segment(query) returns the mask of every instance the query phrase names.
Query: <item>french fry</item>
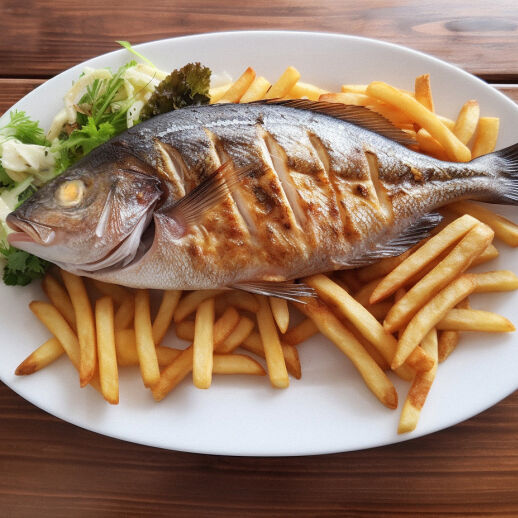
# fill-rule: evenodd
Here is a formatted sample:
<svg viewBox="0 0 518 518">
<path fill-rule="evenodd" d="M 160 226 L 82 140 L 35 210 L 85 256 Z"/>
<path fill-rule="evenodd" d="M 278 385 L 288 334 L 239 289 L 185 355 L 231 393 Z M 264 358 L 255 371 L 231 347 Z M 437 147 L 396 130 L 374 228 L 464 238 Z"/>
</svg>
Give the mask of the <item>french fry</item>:
<svg viewBox="0 0 518 518">
<path fill-rule="evenodd" d="M 380 282 L 382 278 L 377 278 L 363 285 L 361 289 L 354 293 L 354 298 L 361 304 L 365 307 L 370 304 L 370 298 L 372 294 Z"/>
<path fill-rule="evenodd" d="M 314 322 L 311 319 L 307 318 L 289 330 L 283 335 L 282 340 L 285 344 L 294 346 L 300 344 L 314 335 L 318 333 L 318 329 Z"/>
<path fill-rule="evenodd" d="M 75 313 L 79 344 L 80 344 L 80 363 L 79 368 L 80 384 L 81 388 L 88 384 L 95 374 L 97 365 L 97 354 L 94 317 L 91 305 L 82 278 L 65 271 L 61 270 L 62 277 L 71 300 Z"/>
<path fill-rule="evenodd" d="M 472 151 L 472 158 L 476 158 L 483 155 L 493 152 L 495 150 L 498 137 L 499 127 L 499 118 L 493 117 L 480 117 L 478 122 L 477 131 L 474 139 Z"/>
<path fill-rule="evenodd" d="M 42 284 L 42 288 L 45 293 L 51 302 L 63 316 L 73 330 L 76 331 L 76 321 L 74 309 L 69 296 L 65 288 L 48 272 L 43 279 Z"/>
<path fill-rule="evenodd" d="M 179 323 L 191 314 L 195 312 L 200 303 L 210 298 L 215 297 L 225 290 L 200 290 L 196 291 L 188 292 L 179 302 L 174 313 L 174 322 Z"/>
<path fill-rule="evenodd" d="M 478 204 L 467 201 L 461 201 L 450 204 L 447 208 L 459 215 L 468 214 L 491 227 L 495 231 L 495 236 L 510 246 L 514 247 L 518 247 L 518 225 L 507 219 Z"/>
<path fill-rule="evenodd" d="M 434 364 L 430 370 L 424 372 L 418 373 L 413 381 L 404 404 L 400 418 L 398 429 L 398 433 L 406 433 L 412 431 L 416 428 L 419 417 L 427 397 L 436 375 L 438 362 L 438 350 L 437 333 L 433 328 L 426 335 L 421 344 L 422 347 L 429 356 L 433 358 Z"/>
<path fill-rule="evenodd" d="M 79 373 L 80 366 L 80 345 L 77 337 L 59 311 L 51 304 L 39 301 L 34 301 L 29 304 L 30 309 L 50 332 L 60 343 L 71 362 Z M 89 383 L 97 390 L 101 392 L 99 382 L 96 373 Z"/>
<path fill-rule="evenodd" d="M 282 349 L 272 313 L 266 297 L 258 296 L 259 310 L 257 314 L 257 322 L 264 350 L 270 381 L 273 387 L 278 388 L 287 388 L 289 385 L 289 379 Z"/>
<path fill-rule="evenodd" d="M 426 108 L 432 112 L 434 112 L 434 105 L 431 91 L 430 80 L 430 74 L 426 73 L 415 78 L 415 99 L 420 103 Z"/>
<path fill-rule="evenodd" d="M 160 371 L 155 346 L 153 339 L 150 310 L 149 291 L 142 289 L 138 289 L 135 294 L 135 327 L 136 347 L 140 368 L 142 378 L 145 386 L 149 388 L 154 386 L 160 380 Z"/>
<path fill-rule="evenodd" d="M 164 370 L 161 374 L 159 382 L 152 388 L 153 397 L 156 401 L 160 401 L 184 379 L 193 370 L 193 347 L 191 344 L 179 354 Z M 213 337 L 214 341 L 214 351 L 219 352 L 218 348 L 220 343 L 218 340 L 231 340 L 232 336 L 232 332 L 236 329 L 236 323 L 233 311 L 237 314 L 239 320 L 239 315 L 235 312 L 234 308 L 228 308 L 224 315 L 218 319 L 214 325 Z M 225 345 L 225 350 L 231 353 L 231 348 Z M 238 342 L 235 347 L 239 346 Z M 236 343 L 235 336 L 234 343 Z"/>
<path fill-rule="evenodd" d="M 419 145 L 419 150 L 440 160 L 447 161 L 448 157 L 446 152 L 442 145 L 428 133 L 425 129 L 421 128 L 416 134 L 416 139 Z"/>
<path fill-rule="evenodd" d="M 502 333 L 511 332 L 515 330 L 514 325 L 509 320 L 502 316 L 488 311 L 469 309 L 452 309 L 445 315 L 446 316 L 435 325 L 438 330 L 472 331 Z"/>
<path fill-rule="evenodd" d="M 344 290 L 348 292 L 354 293 L 359 291 L 362 287 L 364 282 L 369 282 L 366 280 L 360 280 L 362 269 L 358 270 L 345 270 L 334 272 L 335 276 L 342 281 L 341 285 Z M 345 286 L 343 285 L 345 282 Z"/>
<path fill-rule="evenodd" d="M 223 299 L 227 304 L 236 308 L 240 310 L 247 311 L 255 313 L 259 310 L 259 306 L 256 299 L 254 295 L 240 290 L 228 290 L 223 292 L 217 299 Z"/>
<path fill-rule="evenodd" d="M 365 94 L 361 93 L 353 93 L 348 92 L 344 93 L 327 93 L 321 94 L 318 100 L 324 102 L 339 103 L 349 105 L 361 106 L 365 106 L 377 102 L 373 98 Z"/>
<path fill-rule="evenodd" d="M 218 101 L 218 103 L 237 103 L 241 98 L 247 90 L 255 78 L 256 74 L 252 68 L 248 67 L 245 71 L 230 87 L 223 95 Z"/>
<path fill-rule="evenodd" d="M 210 387 L 212 379 L 213 353 L 214 349 L 214 298 L 210 298 L 202 302 L 198 307 L 196 313 L 194 338 L 193 347 L 193 382 L 196 387 L 201 389 L 205 389 Z"/>
<path fill-rule="evenodd" d="M 300 310 L 315 322 L 321 333 L 334 343 L 351 361 L 358 371 L 373 394 L 387 407 L 393 409 L 397 408 L 397 392 L 388 377 L 354 337 L 340 322 L 326 306 L 323 302 L 317 299 L 306 298 L 303 304 L 296 304 Z"/>
<path fill-rule="evenodd" d="M 340 87 L 342 92 L 346 92 L 365 94 L 367 90 L 368 85 L 364 84 L 344 84 Z"/>
<path fill-rule="evenodd" d="M 317 101 L 322 94 L 326 93 L 326 91 L 312 84 L 307 83 L 299 81 L 291 88 L 286 97 L 299 99 L 302 98 L 307 98 L 311 100 Z"/>
<path fill-rule="evenodd" d="M 462 143 L 467 144 L 474 134 L 479 120 L 480 112 L 479 103 L 475 100 L 469 100 L 464 104 L 459 113 L 454 127 L 452 131 L 459 139 Z"/>
<path fill-rule="evenodd" d="M 192 341 L 194 338 L 194 321 L 190 320 L 185 320 L 175 325 L 175 332 L 178 338 L 182 340 L 188 341 Z"/>
<path fill-rule="evenodd" d="M 455 125 L 455 121 L 452 120 L 446 117 L 436 114 L 437 118 L 449 129 L 452 131 L 453 131 Z"/>
<path fill-rule="evenodd" d="M 384 258 L 377 262 L 355 271 L 357 277 L 362 283 L 367 283 L 380 278 L 388 274 L 408 257 L 412 253 L 412 249 L 411 249 L 398 256 Z"/>
<path fill-rule="evenodd" d="M 506 270 L 501 270 L 495 271 L 473 274 L 472 277 L 474 279 L 476 284 L 475 293 L 510 291 L 518 290 L 518 277 L 513 272 Z"/>
<path fill-rule="evenodd" d="M 241 98 L 239 102 L 242 103 L 246 103 L 253 102 L 258 100 L 263 99 L 271 84 L 267 79 L 261 76 L 257 76 L 252 82 Z"/>
<path fill-rule="evenodd" d="M 269 301 L 272 313 L 275 321 L 279 330 L 283 334 L 287 331 L 289 324 L 289 311 L 288 307 L 287 300 L 276 297 L 269 297 Z"/>
<path fill-rule="evenodd" d="M 366 339 L 375 346 L 389 364 L 391 363 L 397 348 L 397 341 L 368 311 L 351 296 L 322 274 L 303 279 L 305 283 L 316 290 L 319 296 L 353 324 Z M 416 348 L 407 362 L 412 369 L 418 370 L 426 370 L 432 367 L 432 361 L 420 348 Z M 397 372 L 405 379 L 411 379 L 413 372 L 408 372 L 408 367 Z M 319 325 L 319 330 L 322 331 Z"/>
<path fill-rule="evenodd" d="M 480 255 L 473 260 L 471 267 L 474 267 L 492 260 L 497 258 L 499 256 L 499 252 L 497 248 L 491 243 Z"/>
<path fill-rule="evenodd" d="M 221 343 L 216 345 L 215 349 L 217 353 L 227 354 L 232 352 L 243 343 L 250 334 L 255 326 L 255 323 L 250 319 L 244 316 L 239 319 L 238 325 L 233 330 Z"/>
<path fill-rule="evenodd" d="M 410 118 L 431 134 L 444 148 L 450 160 L 461 162 L 466 162 L 471 160 L 471 152 L 433 113 L 422 105 L 414 98 L 383 82 L 374 81 L 370 83 L 367 89 L 367 94 L 375 98 L 396 106 Z"/>
<path fill-rule="evenodd" d="M 442 290 L 423 307 L 418 312 L 409 323 L 403 333 L 399 341 L 397 350 L 391 365 L 392 369 L 396 369 L 402 365 L 409 356 L 415 350 L 426 335 L 438 322 L 442 320 L 449 310 L 475 290 L 476 284 L 469 275 L 462 275 L 456 279 Z"/>
<path fill-rule="evenodd" d="M 97 344 L 97 352 L 99 364 L 99 376 L 102 394 L 107 401 L 112 404 L 118 404 L 119 400 L 119 383 L 114 331 L 114 316 L 113 301 L 110 296 L 106 296 L 96 301 L 95 308 L 95 313 Z"/>
<path fill-rule="evenodd" d="M 129 294 L 122 302 L 116 312 L 114 318 L 114 323 L 115 329 L 119 330 L 126 329 L 130 327 L 134 321 L 135 307 L 135 299 L 133 294 Z"/>
<path fill-rule="evenodd" d="M 483 224 L 476 224 L 441 262 L 406 293 L 404 297 L 393 306 L 386 317 L 383 326 L 390 332 L 400 329 L 409 322 L 413 315 L 451 281 L 470 266 L 473 259 L 486 248 L 494 236 L 494 232 L 487 226 Z"/>
<path fill-rule="evenodd" d="M 115 330 L 115 343 L 117 358 L 118 366 L 139 366 L 139 360 L 136 347 L 135 333 L 133 329 Z M 158 362 L 160 367 L 166 367 L 176 359 L 182 351 L 174 348 L 162 346 L 157 346 L 156 350 Z"/>
<path fill-rule="evenodd" d="M 442 362 L 451 354 L 458 344 L 460 340 L 460 333 L 457 331 L 440 331 L 438 334 L 438 360 L 440 364 Z M 465 309 L 471 309 L 469 299 L 465 298 L 457 304 L 456 308 Z"/>
<path fill-rule="evenodd" d="M 129 291 L 121 286 L 114 284 L 107 283 L 94 279 L 91 280 L 91 281 L 99 292 L 105 296 L 110 296 L 113 300 L 118 305 L 122 304 L 129 294 Z"/>
<path fill-rule="evenodd" d="M 235 374 L 241 374 L 265 376 L 266 372 L 260 364 L 249 356 L 236 354 L 215 354 L 213 360 L 213 372 L 216 374 L 224 374 L 228 375 Z"/>
<path fill-rule="evenodd" d="M 396 290 L 405 285 L 405 283 L 448 248 L 456 242 L 463 238 L 470 230 L 478 224 L 478 220 L 470 216 L 464 216 L 451 223 L 440 232 L 428 240 L 426 243 L 411 254 L 409 253 L 397 264 L 390 270 L 385 273 L 386 275 L 374 290 L 369 300 L 370 303 L 376 303 L 393 294 Z"/>
<path fill-rule="evenodd" d="M 300 73 L 293 67 L 289 65 L 277 81 L 272 86 L 266 94 L 264 98 L 267 99 L 273 99 L 285 97 L 296 84 L 300 77 Z"/>
<path fill-rule="evenodd" d="M 60 357 L 64 352 L 64 350 L 57 338 L 53 337 L 45 342 L 28 356 L 15 370 L 15 375 L 28 375 L 38 371 L 50 364 Z"/>
<path fill-rule="evenodd" d="M 181 290 L 165 290 L 163 293 L 162 300 L 152 326 L 153 338 L 155 345 L 159 345 L 162 341 L 169 328 L 175 311 L 181 296 Z"/>
<path fill-rule="evenodd" d="M 229 90 L 233 84 L 234 83 L 229 83 L 227 84 L 212 88 L 209 89 L 210 104 L 214 104 L 218 102 L 223 96 Z"/>
</svg>

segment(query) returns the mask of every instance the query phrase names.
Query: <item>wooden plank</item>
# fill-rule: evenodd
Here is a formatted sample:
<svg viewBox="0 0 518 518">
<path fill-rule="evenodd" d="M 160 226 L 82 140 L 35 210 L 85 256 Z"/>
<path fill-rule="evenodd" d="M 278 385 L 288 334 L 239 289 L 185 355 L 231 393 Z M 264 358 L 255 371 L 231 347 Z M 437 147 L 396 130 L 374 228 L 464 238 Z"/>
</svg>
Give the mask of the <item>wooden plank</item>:
<svg viewBox="0 0 518 518">
<path fill-rule="evenodd" d="M 204 0 L 160 0 L 152 3 L 128 0 L 121 4 L 96 0 L 87 3 L 74 0 L 26 0 L 22 2 L 3 2 L 0 38 L 0 69 L 3 77 L 49 77 L 87 59 L 118 48 L 114 40 L 129 39 L 135 43 L 195 33 L 249 29 L 309 30 L 352 34 L 379 39 L 408 46 L 431 54 L 493 81 L 510 81 L 518 78 L 518 38 L 516 0 L 495 0 L 488 2 L 437 0 L 378 0 L 370 2 L 344 2 L 340 0 L 328 0 L 324 3 L 318 0 L 278 0 L 273 8 L 270 0 L 257 0 L 253 2 L 208 2 Z"/>
</svg>

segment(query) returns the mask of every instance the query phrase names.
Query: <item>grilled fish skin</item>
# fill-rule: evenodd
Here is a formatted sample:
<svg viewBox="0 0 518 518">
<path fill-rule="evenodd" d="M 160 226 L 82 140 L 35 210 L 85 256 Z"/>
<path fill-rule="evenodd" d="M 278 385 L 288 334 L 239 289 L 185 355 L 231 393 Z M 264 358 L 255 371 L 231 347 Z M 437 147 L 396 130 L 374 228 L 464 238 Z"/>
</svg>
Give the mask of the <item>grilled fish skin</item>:
<svg viewBox="0 0 518 518">
<path fill-rule="evenodd" d="M 159 116 L 140 124 L 98 148 L 59 177 L 41 189 L 8 217 L 8 223 L 19 232 L 10 235 L 11 244 L 54 262 L 70 271 L 106 281 L 139 288 L 200 289 L 229 286 L 250 281 L 280 282 L 315 273 L 355 266 L 390 252 L 390 241 L 431 211 L 450 202 L 465 198 L 517 204 L 518 147 L 514 146 L 464 164 L 443 162 L 414 152 L 378 134 L 340 119 L 340 111 L 334 104 L 331 117 L 321 102 L 317 110 L 257 103 L 237 105 L 216 105 L 186 108 Z M 185 223 L 176 209 L 175 203 L 205 181 L 211 193 L 210 175 L 224 164 L 231 164 L 233 170 L 250 172 L 211 207 L 202 204 L 195 222 Z M 84 192 L 71 206 L 66 191 L 74 180 Z"/>
</svg>

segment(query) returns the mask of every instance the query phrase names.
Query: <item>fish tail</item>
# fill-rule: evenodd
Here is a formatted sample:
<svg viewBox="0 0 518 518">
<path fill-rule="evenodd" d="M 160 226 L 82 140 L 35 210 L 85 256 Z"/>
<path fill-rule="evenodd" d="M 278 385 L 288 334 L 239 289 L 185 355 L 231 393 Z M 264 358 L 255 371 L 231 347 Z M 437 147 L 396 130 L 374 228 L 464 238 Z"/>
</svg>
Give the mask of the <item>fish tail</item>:
<svg viewBox="0 0 518 518">
<path fill-rule="evenodd" d="M 477 158 L 472 161 L 473 166 L 493 173 L 495 180 L 493 183 L 494 187 L 482 201 L 486 201 L 492 203 L 497 203 L 514 205 L 518 205 L 518 143 L 495 152 Z"/>
</svg>

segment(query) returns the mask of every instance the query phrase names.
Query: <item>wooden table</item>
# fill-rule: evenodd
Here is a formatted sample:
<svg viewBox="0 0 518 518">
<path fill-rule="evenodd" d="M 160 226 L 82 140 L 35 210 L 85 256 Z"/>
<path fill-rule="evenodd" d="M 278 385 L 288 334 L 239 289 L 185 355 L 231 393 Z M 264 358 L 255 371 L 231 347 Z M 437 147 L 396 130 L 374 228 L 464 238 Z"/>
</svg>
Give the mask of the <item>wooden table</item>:
<svg viewBox="0 0 518 518">
<path fill-rule="evenodd" d="M 171 452 L 120 442 L 75 427 L 38 410 L 0 383 L 0 516 L 193 516 L 459 516 L 518 516 L 518 394 L 512 395 L 488 411 L 450 429 L 405 443 L 361 452 L 301 458 L 234 458 Z M 114 40 L 126 39 L 136 43 L 173 36 L 219 30 L 256 29 L 318 30 L 367 36 L 407 45 L 458 65 L 494 84 L 518 102 L 518 8 L 515 0 L 484 2 L 440 0 L 370 0 L 355 3 L 338 0 L 287 0 L 250 2 L 197 0 L 139 2 L 128 0 L 124 2 L 55 0 L 26 1 L 0 0 L 0 113 L 46 79 L 83 60 L 114 49 Z"/>
</svg>

